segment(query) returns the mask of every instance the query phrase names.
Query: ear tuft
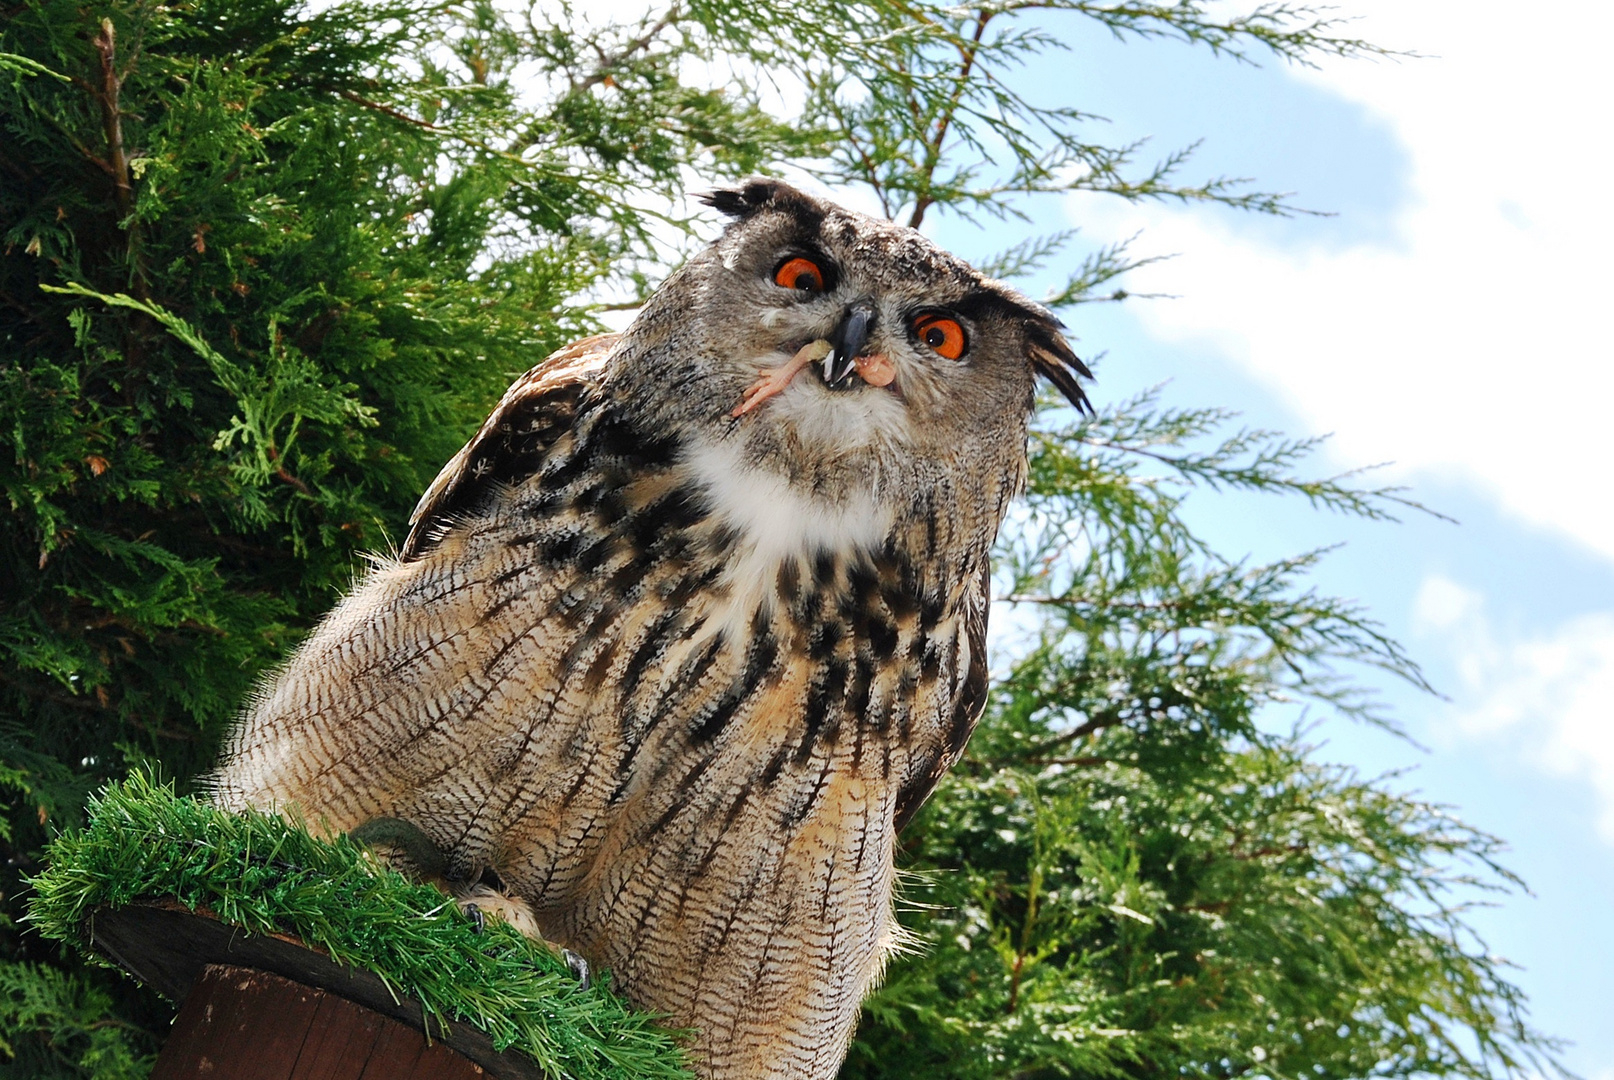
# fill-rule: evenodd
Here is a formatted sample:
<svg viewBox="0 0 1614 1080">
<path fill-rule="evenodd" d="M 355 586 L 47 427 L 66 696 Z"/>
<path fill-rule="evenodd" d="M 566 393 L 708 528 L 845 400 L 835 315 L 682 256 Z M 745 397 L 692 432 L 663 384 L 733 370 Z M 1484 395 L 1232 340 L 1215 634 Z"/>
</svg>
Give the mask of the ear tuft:
<svg viewBox="0 0 1614 1080">
<path fill-rule="evenodd" d="M 1078 380 L 1077 376 L 1093 379 L 1091 371 L 1076 355 L 1058 329 L 1059 322 L 1051 317 L 1045 322 L 1032 323 L 1028 329 L 1027 345 L 1029 358 L 1034 370 L 1050 380 L 1077 410 L 1079 414 L 1097 415 Z"/>
<path fill-rule="evenodd" d="M 779 181 L 763 178 L 747 180 L 741 185 L 718 188 L 696 197 L 702 202 L 736 219 L 743 220 L 775 201 L 781 186 Z"/>
</svg>

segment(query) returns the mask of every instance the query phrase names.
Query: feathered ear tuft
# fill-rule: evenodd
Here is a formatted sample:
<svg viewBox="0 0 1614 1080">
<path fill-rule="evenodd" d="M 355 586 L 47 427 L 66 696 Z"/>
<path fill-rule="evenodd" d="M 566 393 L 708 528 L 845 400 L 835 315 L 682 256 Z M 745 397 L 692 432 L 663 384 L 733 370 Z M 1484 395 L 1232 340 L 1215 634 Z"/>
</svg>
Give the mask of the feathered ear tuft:
<svg viewBox="0 0 1614 1080">
<path fill-rule="evenodd" d="M 718 188 L 697 196 L 700 201 L 738 220 L 743 220 L 774 202 L 782 186 L 780 181 L 764 178 L 756 178 L 737 186 Z"/>
<path fill-rule="evenodd" d="M 1023 321 L 1027 358 L 1034 372 L 1045 377 L 1055 385 L 1080 414 L 1097 416 L 1077 378 L 1093 379 L 1092 372 L 1076 355 L 1062 333 L 1064 325 L 1052 311 L 1027 297 L 1006 283 L 984 278 L 981 290 L 974 295 L 972 302 L 993 306 L 1009 317 Z"/>
<path fill-rule="evenodd" d="M 1050 380 L 1082 415 L 1097 416 L 1095 411 L 1076 377 L 1093 378 L 1091 371 L 1076 355 L 1060 331 L 1058 321 L 1050 316 L 1048 320 L 1032 323 L 1028 329 L 1028 354 L 1034 370 Z"/>
</svg>

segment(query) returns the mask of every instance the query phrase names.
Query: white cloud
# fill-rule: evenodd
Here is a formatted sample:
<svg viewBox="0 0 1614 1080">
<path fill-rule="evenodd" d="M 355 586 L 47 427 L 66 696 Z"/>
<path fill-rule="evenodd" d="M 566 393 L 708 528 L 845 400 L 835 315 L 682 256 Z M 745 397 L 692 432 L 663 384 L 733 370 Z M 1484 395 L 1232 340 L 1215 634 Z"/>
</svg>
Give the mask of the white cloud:
<svg viewBox="0 0 1614 1080">
<path fill-rule="evenodd" d="M 1414 604 L 1414 629 L 1435 647 L 1447 650 L 1456 667 L 1461 688 L 1455 695 L 1448 721 L 1454 734 L 1497 741 L 1533 765 L 1554 774 L 1579 778 L 1592 786 L 1600 802 L 1599 832 L 1614 843 L 1614 612 L 1598 612 L 1571 619 L 1548 636 L 1530 637 L 1499 631 L 1488 617 L 1481 594 L 1438 575 L 1425 578 Z"/>
<path fill-rule="evenodd" d="M 1413 200 L 1400 216 L 1394 245 L 1299 251 L 1271 247 L 1186 210 L 1078 205 L 1089 232 L 1125 237 L 1142 225 L 1149 249 L 1180 252 L 1180 257 L 1140 272 L 1130 288 L 1179 296 L 1137 309 L 1149 332 L 1172 341 L 1207 341 L 1279 392 L 1313 429 L 1338 433 L 1334 451 L 1356 464 L 1394 459 L 1403 471 L 1428 470 L 1468 479 L 1526 521 L 1551 526 L 1614 558 L 1614 489 L 1608 478 L 1609 408 L 1614 395 L 1614 350 L 1610 346 L 1614 204 L 1601 188 L 1607 168 L 1600 158 L 1614 72 L 1606 57 L 1614 5 L 1576 4 L 1560 18 L 1495 4 L 1358 0 L 1347 7 L 1366 16 L 1351 31 L 1388 45 L 1416 49 L 1431 59 L 1330 64 L 1320 72 L 1300 74 L 1381 114 L 1411 154 Z"/>
</svg>

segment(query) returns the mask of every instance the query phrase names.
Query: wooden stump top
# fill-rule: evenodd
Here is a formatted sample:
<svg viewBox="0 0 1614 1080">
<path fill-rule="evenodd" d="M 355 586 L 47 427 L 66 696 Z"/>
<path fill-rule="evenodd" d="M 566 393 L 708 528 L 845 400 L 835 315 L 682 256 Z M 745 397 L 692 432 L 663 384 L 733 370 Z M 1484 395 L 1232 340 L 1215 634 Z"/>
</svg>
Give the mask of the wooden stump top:
<svg viewBox="0 0 1614 1080">
<path fill-rule="evenodd" d="M 483 1068 L 440 1042 L 428 1042 L 421 1032 L 336 995 L 256 969 L 207 964 L 187 995 L 150 1080 L 371 1080 L 477 1080 L 487 1075 Z"/>
<path fill-rule="evenodd" d="M 288 981 L 303 993 L 354 1004 L 411 1030 L 416 1048 L 430 1041 L 445 1045 L 479 1067 L 474 1073 L 432 1072 L 362 1072 L 351 1076 L 458 1080 L 484 1071 L 499 1080 L 544 1080 L 537 1064 L 520 1052 L 498 1053 L 485 1033 L 462 1022 L 428 1023 L 420 1003 L 395 996 L 375 973 L 335 963 L 329 956 L 290 936 L 254 934 L 175 905 L 158 903 L 100 910 L 91 916 L 91 934 L 95 947 L 137 978 L 172 1000 L 186 1002 L 175 1027 L 175 1038 L 199 990 L 215 996 L 228 984 L 205 974 L 208 968 L 243 969 Z M 153 1078 L 208 1075 L 250 1078 L 335 1077 L 349 1075 L 323 1072 L 162 1072 L 162 1062 Z M 302 1006 L 287 1002 L 282 1008 L 293 1025 L 299 1008 L 323 1009 L 326 1020 L 337 1016 L 340 1007 L 309 996 Z M 376 1035 L 376 1044 L 390 1054 L 396 1052 L 395 1037 Z M 352 1032 L 341 1039 L 361 1041 L 366 1037 L 354 1021 L 342 1020 Z M 262 982 L 252 993 L 267 994 L 274 983 Z M 298 1039 L 313 1038 L 306 1024 Z"/>
</svg>

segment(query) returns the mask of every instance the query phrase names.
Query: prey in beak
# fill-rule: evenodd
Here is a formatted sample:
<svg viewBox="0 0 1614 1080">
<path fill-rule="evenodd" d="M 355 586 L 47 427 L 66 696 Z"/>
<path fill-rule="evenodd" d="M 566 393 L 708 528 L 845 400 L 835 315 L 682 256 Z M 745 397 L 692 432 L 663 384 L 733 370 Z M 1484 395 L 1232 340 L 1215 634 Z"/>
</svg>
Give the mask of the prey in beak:
<svg viewBox="0 0 1614 1080">
<path fill-rule="evenodd" d="M 803 368 L 818 363 L 825 386 L 835 390 L 849 388 L 854 370 L 870 386 L 886 387 L 896 379 L 895 367 L 885 354 L 864 355 L 875 316 L 874 304 L 867 300 L 860 300 L 849 307 L 829 337 L 806 343 L 783 367 L 759 369 L 758 378 L 746 391 L 740 404 L 731 411 L 730 416 L 737 418 L 755 409 L 768 399 L 782 392 Z"/>
</svg>

